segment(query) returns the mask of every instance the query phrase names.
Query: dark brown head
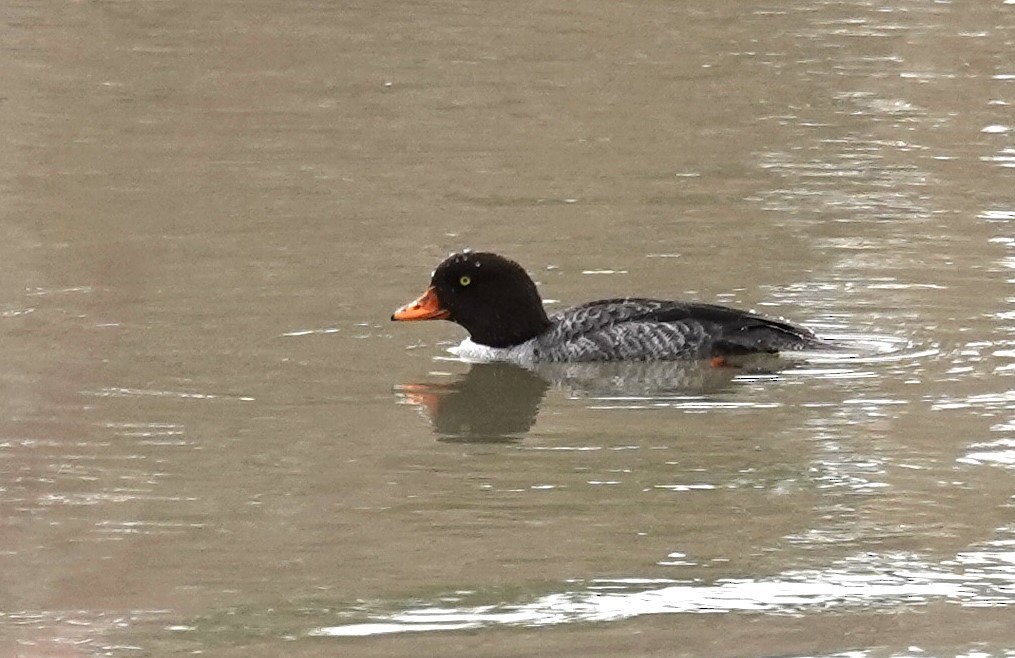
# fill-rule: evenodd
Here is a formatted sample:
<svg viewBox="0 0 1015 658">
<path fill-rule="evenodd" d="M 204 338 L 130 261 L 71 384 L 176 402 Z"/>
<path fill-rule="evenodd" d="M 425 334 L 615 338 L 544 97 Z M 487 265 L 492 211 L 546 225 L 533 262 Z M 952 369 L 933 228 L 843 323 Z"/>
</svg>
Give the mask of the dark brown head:
<svg viewBox="0 0 1015 658">
<path fill-rule="evenodd" d="M 445 319 L 455 322 L 466 329 L 474 342 L 493 347 L 508 347 L 522 343 L 544 331 L 550 324 L 535 285 L 524 269 L 513 261 L 493 253 L 483 252 L 465 252 L 452 255 L 442 262 L 433 273 L 429 288 L 416 300 L 402 307 L 392 315 L 392 320 L 410 321 L 415 320 Z"/>
</svg>

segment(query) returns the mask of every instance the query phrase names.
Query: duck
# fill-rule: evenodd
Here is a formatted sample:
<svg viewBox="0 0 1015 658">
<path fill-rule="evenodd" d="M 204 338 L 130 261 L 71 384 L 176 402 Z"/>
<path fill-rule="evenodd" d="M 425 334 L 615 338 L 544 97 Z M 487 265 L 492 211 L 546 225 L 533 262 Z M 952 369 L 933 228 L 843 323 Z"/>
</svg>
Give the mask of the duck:
<svg viewBox="0 0 1015 658">
<path fill-rule="evenodd" d="M 714 366 L 727 366 L 746 356 L 828 349 L 831 344 L 804 327 L 735 308 L 707 303 L 634 297 L 604 299 L 588 302 L 548 315 L 534 281 L 520 264 L 496 253 L 465 251 L 450 255 L 434 269 L 428 288 L 416 299 L 394 311 L 392 321 L 448 320 L 463 327 L 470 336 L 448 351 L 469 362 L 512 362 L 523 366 L 540 363 L 579 362 L 703 360 Z"/>
</svg>

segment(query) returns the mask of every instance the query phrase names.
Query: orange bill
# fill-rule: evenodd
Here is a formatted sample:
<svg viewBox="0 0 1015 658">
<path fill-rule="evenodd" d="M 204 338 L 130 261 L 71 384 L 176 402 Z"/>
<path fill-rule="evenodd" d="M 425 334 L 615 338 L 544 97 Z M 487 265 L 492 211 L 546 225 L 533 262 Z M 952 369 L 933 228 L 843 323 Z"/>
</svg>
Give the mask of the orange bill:
<svg viewBox="0 0 1015 658">
<path fill-rule="evenodd" d="M 449 313 L 441 307 L 433 287 L 430 287 L 416 300 L 400 308 L 392 315 L 391 319 L 398 321 L 413 321 L 422 320 L 445 319 L 448 317 Z"/>
</svg>

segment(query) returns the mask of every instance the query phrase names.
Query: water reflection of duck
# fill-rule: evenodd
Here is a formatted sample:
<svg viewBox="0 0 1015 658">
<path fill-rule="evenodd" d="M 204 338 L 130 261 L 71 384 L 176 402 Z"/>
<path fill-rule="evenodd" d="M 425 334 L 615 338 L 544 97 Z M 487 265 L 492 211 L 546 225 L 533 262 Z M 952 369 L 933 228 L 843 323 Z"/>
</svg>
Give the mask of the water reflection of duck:
<svg viewBox="0 0 1015 658">
<path fill-rule="evenodd" d="M 438 266 L 424 295 L 393 313 L 392 320 L 448 319 L 464 327 L 471 336 L 450 351 L 467 360 L 483 362 L 504 361 L 526 364 L 546 362 L 639 361 L 712 359 L 713 365 L 725 365 L 729 357 L 831 348 L 830 344 L 804 328 L 737 309 L 709 304 L 638 298 L 609 299 L 587 303 L 547 316 L 533 280 L 520 265 L 497 254 L 464 252 L 450 256 Z"/>
<path fill-rule="evenodd" d="M 506 363 L 472 363 L 469 371 L 452 382 L 403 384 L 396 387 L 396 394 L 401 402 L 425 409 L 436 433 L 446 440 L 473 441 L 500 441 L 515 440 L 527 433 L 534 423 L 545 394 L 551 387 L 565 390 L 573 397 L 633 396 L 650 399 L 676 395 L 709 397 L 731 390 L 735 375 L 742 371 L 729 368 L 714 368 L 703 362 L 669 362 L 558 363 L 538 364 L 529 369 Z"/>
<path fill-rule="evenodd" d="M 548 382 L 529 370 L 507 363 L 472 364 L 467 374 L 452 382 L 405 384 L 396 387 L 396 393 L 403 403 L 419 406 L 426 411 L 436 432 L 446 439 L 482 442 L 506 441 L 516 439 L 525 434 L 534 424 L 540 404 L 549 386 Z"/>
<path fill-rule="evenodd" d="M 712 367 L 708 362 L 696 361 L 659 361 L 629 362 L 619 361 L 600 363 L 542 363 L 531 366 L 534 372 L 549 382 L 553 387 L 565 390 L 575 397 L 629 396 L 650 399 L 677 395 L 692 397 L 712 396 L 730 390 L 736 375 L 743 373 L 769 372 L 758 359 L 753 359 L 740 369 Z M 773 359 L 773 364 L 777 367 L 781 364 Z"/>
</svg>

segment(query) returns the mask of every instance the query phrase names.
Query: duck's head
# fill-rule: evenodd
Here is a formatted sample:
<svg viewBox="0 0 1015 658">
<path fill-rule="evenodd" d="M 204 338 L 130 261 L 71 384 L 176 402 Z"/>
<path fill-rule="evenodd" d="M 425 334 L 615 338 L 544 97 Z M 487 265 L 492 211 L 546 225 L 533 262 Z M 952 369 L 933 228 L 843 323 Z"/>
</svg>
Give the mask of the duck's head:
<svg viewBox="0 0 1015 658">
<path fill-rule="evenodd" d="M 463 252 L 449 256 L 434 271 L 428 288 L 419 298 L 397 310 L 392 316 L 392 320 L 401 321 L 444 319 L 457 323 L 466 329 L 474 342 L 492 347 L 508 347 L 522 343 L 544 331 L 550 325 L 534 282 L 519 264 L 497 254 L 486 252 Z"/>
</svg>

